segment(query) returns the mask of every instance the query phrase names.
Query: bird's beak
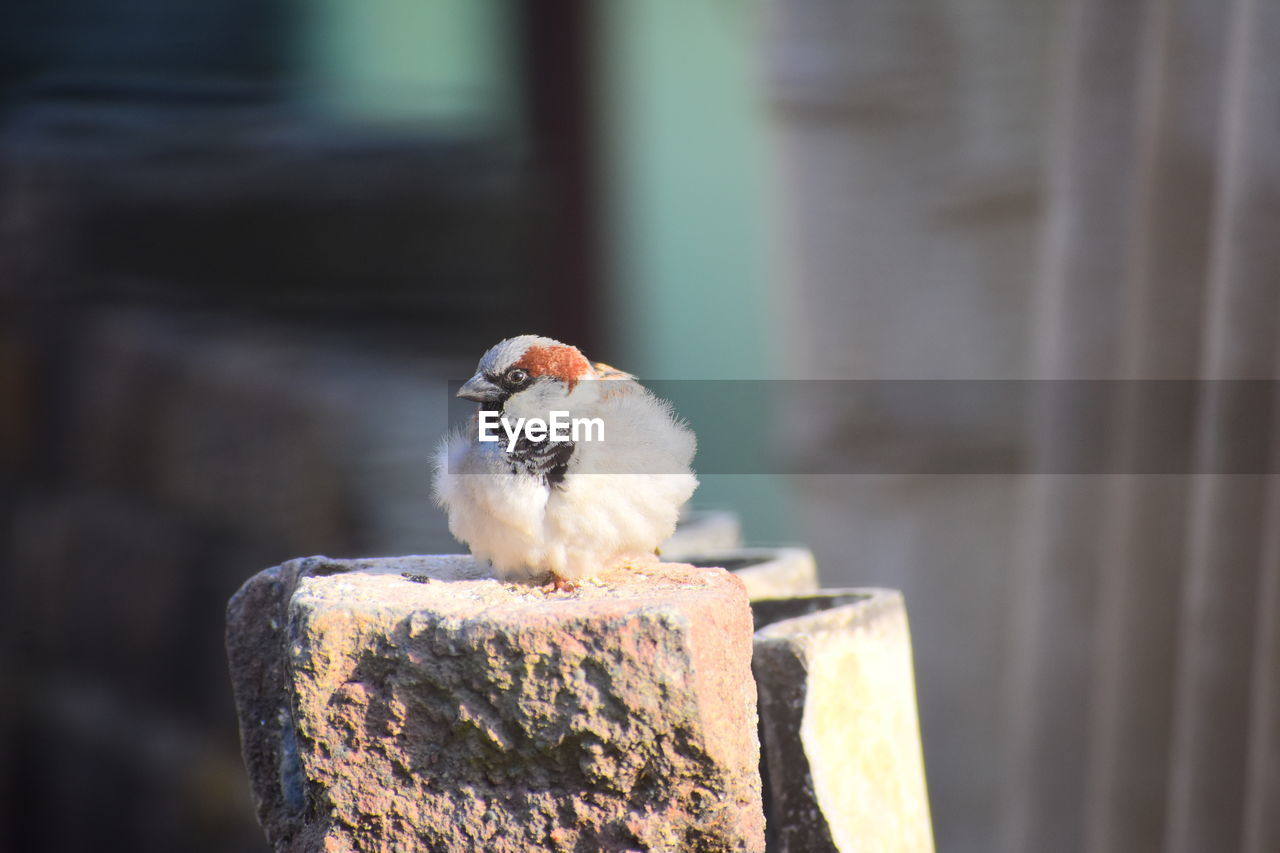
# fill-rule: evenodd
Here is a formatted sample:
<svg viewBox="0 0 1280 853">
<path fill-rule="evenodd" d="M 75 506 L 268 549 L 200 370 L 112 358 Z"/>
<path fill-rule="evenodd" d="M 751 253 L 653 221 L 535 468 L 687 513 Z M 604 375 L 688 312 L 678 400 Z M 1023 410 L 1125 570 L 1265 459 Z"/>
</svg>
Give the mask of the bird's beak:
<svg viewBox="0 0 1280 853">
<path fill-rule="evenodd" d="M 462 386 L 457 393 L 457 397 L 482 403 L 498 401 L 502 396 L 502 389 L 482 375 L 477 373 Z"/>
</svg>

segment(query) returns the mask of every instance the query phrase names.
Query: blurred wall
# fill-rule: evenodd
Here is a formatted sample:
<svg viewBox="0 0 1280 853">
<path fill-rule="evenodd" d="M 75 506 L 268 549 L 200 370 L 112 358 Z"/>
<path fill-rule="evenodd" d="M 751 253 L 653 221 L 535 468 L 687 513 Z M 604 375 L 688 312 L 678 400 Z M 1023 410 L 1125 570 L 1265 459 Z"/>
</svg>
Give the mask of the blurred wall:
<svg viewBox="0 0 1280 853">
<path fill-rule="evenodd" d="M 1009 397 L 960 413 L 935 403 L 937 386 L 919 380 L 948 380 L 958 388 L 977 380 L 1019 379 L 1030 375 L 1027 314 L 1032 301 L 1043 191 L 1041 169 L 1046 136 L 1050 33 L 1055 4 L 981 0 L 919 3 L 776 0 L 765 4 L 764 89 L 773 113 L 779 192 L 776 221 L 785 247 L 771 302 L 787 376 L 830 379 L 829 392 L 785 413 L 782 441 L 797 435 L 810 471 L 851 470 L 845 459 L 881 460 L 877 474 L 792 477 L 796 517 L 829 585 L 886 585 L 903 590 L 912 624 L 926 768 L 939 849 L 985 853 L 996 845 L 1004 737 L 1014 536 L 1020 500 L 1017 477 L 982 471 L 1013 471 L 1024 449 L 1022 426 Z M 877 386 L 907 404 L 887 411 L 874 405 Z"/>
<path fill-rule="evenodd" d="M 567 231 L 564 178 L 546 167 L 538 111 L 526 98 L 518 73 L 529 38 L 503 7 L 372 5 L 358 9 L 280 4 L 134 2 L 102 8 L 72 3 L 6 4 L 0 12 L 0 627 L 0 669 L 9 697 L 0 711 L 0 849 L 248 852 L 266 847 L 248 800 L 221 639 L 226 600 L 249 574 L 293 556 L 445 552 L 457 548 L 430 497 L 430 453 L 447 426 L 448 380 L 467 376 L 485 346 L 528 325 L 573 340 L 583 329 L 547 247 Z M 441 49 L 415 53 L 418 38 Z"/>
<path fill-rule="evenodd" d="M 1003 850 L 1271 851 L 1280 847 L 1280 567 L 1280 429 L 1280 351 L 1276 346 L 1280 309 L 1280 72 L 1273 47 L 1280 36 L 1280 3 L 1147 2 L 1128 5 L 1072 0 L 1063 31 L 1047 218 L 1037 316 L 1038 369 L 1053 378 L 1112 377 L 1111 394 L 1078 396 L 1069 383 L 1055 383 L 1033 432 L 1033 471 L 1098 452 L 1108 453 L 1110 477 L 1030 477 L 1015 613 L 1008 770 L 1001 818 Z M 1090 446 L 1088 419 L 1107 425 L 1099 447 Z"/>
<path fill-rule="evenodd" d="M 600 114 L 609 282 L 606 324 L 618 363 L 646 378 L 680 380 L 774 380 L 785 375 L 779 360 L 785 346 L 770 312 L 775 243 L 770 217 L 771 193 L 768 163 L 768 115 L 758 89 L 759 18 L 754 4 L 654 0 L 641 3 L 597 3 L 600 30 L 595 61 L 600 77 L 596 90 Z M 715 408 L 691 382 L 669 385 L 677 410 L 699 425 L 703 442 L 731 443 L 739 474 L 701 474 L 696 505 L 731 508 L 742 514 L 745 538 L 753 542 L 776 542 L 795 538 L 786 486 L 768 467 L 776 399 L 762 395 L 754 408 Z"/>
<path fill-rule="evenodd" d="M 799 0 L 582 0 L 538 7 L 510 2 L 124 3 L 105 8 L 62 0 L 0 7 L 0 552 L 0 674 L 17 700 L 0 707 L 0 845 L 10 848 L 247 851 L 261 842 L 245 799 L 218 638 L 226 596 L 251 572 L 290 556 L 454 549 L 428 493 L 428 453 L 444 427 L 447 378 L 461 378 L 497 337 L 533 329 L 587 345 L 589 353 L 652 380 L 755 380 L 732 406 L 692 381 L 671 396 L 699 430 L 707 460 L 726 449 L 738 473 L 705 472 L 696 503 L 738 510 L 749 541 L 800 540 L 814 547 L 826 585 L 882 584 L 903 589 L 911 613 L 935 834 L 944 851 L 1031 850 L 1274 849 L 1280 706 L 1276 683 L 1280 496 L 1270 478 L 1010 476 L 1071 458 L 1094 401 L 1054 395 L 1029 424 L 1009 399 L 954 412 L 933 404 L 936 389 L 1013 378 L 1275 378 L 1275 70 L 1267 47 L 1277 34 L 1275 1 L 1193 2 Z M 1132 385 L 1103 436 L 1132 461 L 1156 446 L 1190 459 L 1228 459 L 1276 434 L 1268 419 L 1233 428 L 1234 397 L 1215 390 L 1168 414 Z M 860 458 L 881 462 L 887 473 L 834 476 Z M 784 390 L 802 378 L 828 381 L 799 402 Z M 903 407 L 878 408 L 875 388 L 890 388 Z"/>
</svg>

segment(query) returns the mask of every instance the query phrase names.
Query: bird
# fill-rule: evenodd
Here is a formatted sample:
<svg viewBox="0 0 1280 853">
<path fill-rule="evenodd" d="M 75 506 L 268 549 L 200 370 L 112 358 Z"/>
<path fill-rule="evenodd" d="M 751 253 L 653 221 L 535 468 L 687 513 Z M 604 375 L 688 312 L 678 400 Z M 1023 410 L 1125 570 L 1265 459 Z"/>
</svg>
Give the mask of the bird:
<svg viewBox="0 0 1280 853">
<path fill-rule="evenodd" d="M 681 508 L 699 485 L 691 466 L 696 450 L 696 434 L 677 416 L 669 402 L 653 394 L 632 375 L 605 364 L 588 360 L 578 348 L 544 336 L 525 334 L 500 341 L 484 353 L 475 372 L 456 393 L 479 406 L 465 426 L 446 435 L 435 455 L 434 499 L 447 513 L 450 532 L 504 581 L 549 583 L 553 589 L 572 591 L 581 580 L 624 565 L 654 560 L 659 545 L 673 533 Z M 553 425 L 558 415 L 563 429 L 548 432 L 540 441 L 536 419 Z"/>
</svg>

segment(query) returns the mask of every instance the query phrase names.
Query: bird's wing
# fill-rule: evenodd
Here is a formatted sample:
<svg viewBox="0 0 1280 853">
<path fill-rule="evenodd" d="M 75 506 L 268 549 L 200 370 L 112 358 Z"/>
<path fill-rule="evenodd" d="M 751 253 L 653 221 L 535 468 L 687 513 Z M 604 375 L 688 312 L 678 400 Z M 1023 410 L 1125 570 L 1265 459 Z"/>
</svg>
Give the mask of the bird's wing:
<svg viewBox="0 0 1280 853">
<path fill-rule="evenodd" d="M 592 364 L 598 379 L 614 383 L 604 387 L 601 392 L 601 397 L 606 400 L 617 396 L 631 393 L 635 387 L 636 377 L 602 362 L 597 362 Z"/>
<path fill-rule="evenodd" d="M 594 362 L 593 367 L 599 379 L 608 380 L 635 380 L 635 376 L 620 370 L 602 362 Z"/>
</svg>

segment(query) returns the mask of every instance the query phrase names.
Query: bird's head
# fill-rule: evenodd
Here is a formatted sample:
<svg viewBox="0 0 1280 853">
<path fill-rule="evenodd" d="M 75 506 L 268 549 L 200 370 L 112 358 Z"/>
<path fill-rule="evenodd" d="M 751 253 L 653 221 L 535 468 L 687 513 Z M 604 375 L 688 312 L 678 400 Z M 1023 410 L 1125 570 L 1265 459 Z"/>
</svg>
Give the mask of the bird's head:
<svg viewBox="0 0 1280 853">
<path fill-rule="evenodd" d="M 528 403 L 531 410 L 543 409 L 568 396 L 580 380 L 592 375 L 592 365 L 577 348 L 549 338 L 533 335 L 523 335 L 501 341 L 486 352 L 481 358 L 476 372 L 458 391 L 457 396 L 480 403 L 483 409 L 505 410 L 514 402 Z"/>
</svg>

